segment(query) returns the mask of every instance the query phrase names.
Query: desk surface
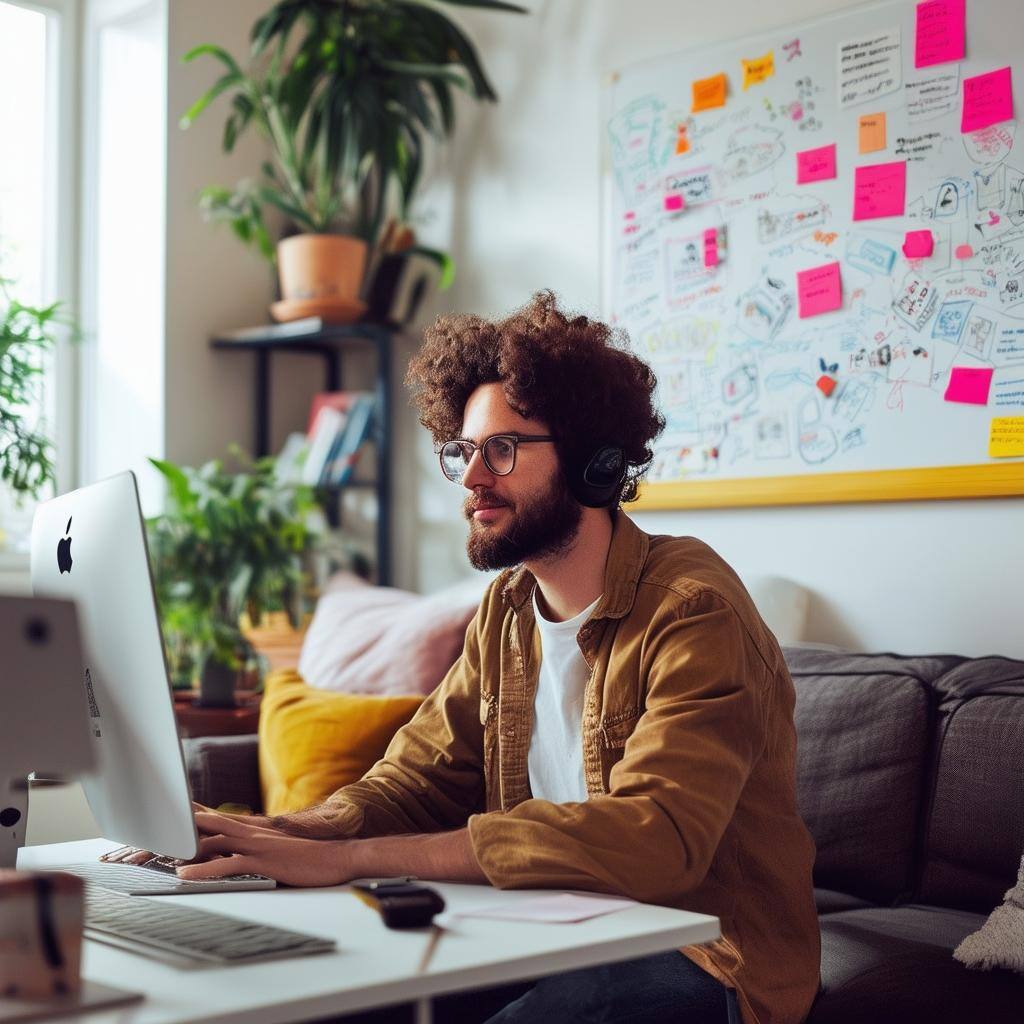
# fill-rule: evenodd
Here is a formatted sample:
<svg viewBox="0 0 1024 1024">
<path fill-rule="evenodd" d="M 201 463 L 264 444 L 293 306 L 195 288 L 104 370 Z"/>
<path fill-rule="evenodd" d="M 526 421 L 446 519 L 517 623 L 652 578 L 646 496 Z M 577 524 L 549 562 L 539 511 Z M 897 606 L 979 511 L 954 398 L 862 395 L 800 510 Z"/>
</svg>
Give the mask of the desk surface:
<svg viewBox="0 0 1024 1024">
<path fill-rule="evenodd" d="M 83 976 L 91 980 L 144 992 L 147 1000 L 132 1008 L 88 1014 L 87 1024 L 173 1024 L 244 1021 L 248 1024 L 278 1024 L 424 998 L 442 993 L 506 983 L 619 960 L 630 959 L 717 938 L 720 932 L 717 918 L 642 904 L 576 924 L 542 924 L 463 918 L 450 920 L 425 973 L 416 970 L 430 937 L 430 929 L 402 932 L 386 929 L 375 911 L 342 887 L 166 897 L 196 907 L 335 939 L 338 947 L 334 953 L 242 966 L 182 969 L 91 941 L 84 943 Z M 25 848 L 19 853 L 18 868 L 37 868 L 92 859 L 115 845 L 102 839 Z M 502 891 L 487 886 L 429 883 L 443 894 L 449 912 L 521 900 L 537 891 Z"/>
</svg>

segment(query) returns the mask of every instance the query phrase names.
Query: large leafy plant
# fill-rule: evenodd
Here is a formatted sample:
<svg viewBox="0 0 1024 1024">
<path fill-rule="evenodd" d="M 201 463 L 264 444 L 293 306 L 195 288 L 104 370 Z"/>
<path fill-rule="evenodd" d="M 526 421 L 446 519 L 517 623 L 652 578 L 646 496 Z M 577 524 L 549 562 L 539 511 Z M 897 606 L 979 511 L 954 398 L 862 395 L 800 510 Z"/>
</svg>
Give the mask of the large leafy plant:
<svg viewBox="0 0 1024 1024">
<path fill-rule="evenodd" d="M 255 129 L 269 142 L 271 159 L 263 164 L 259 178 L 242 181 L 233 188 L 217 186 L 204 190 L 201 203 L 209 218 L 228 222 L 238 236 L 273 261 L 274 248 L 264 214 L 268 206 L 276 208 L 300 230 L 317 233 L 342 231 L 376 243 L 392 205 L 406 222 L 423 166 L 425 137 L 450 137 L 455 121 L 454 90 L 462 90 L 478 100 L 497 100 L 472 43 L 438 8 L 420 0 L 280 0 L 252 27 L 250 60 L 246 69 L 222 47 L 202 44 L 183 56 L 185 62 L 207 55 L 220 61 L 225 72 L 191 107 L 180 122 L 185 128 L 218 96 L 229 93 L 231 111 L 224 125 L 223 148 L 229 153 L 246 130 Z M 499 0 L 442 0 L 457 5 L 523 13 L 522 7 Z M 420 247 L 418 251 L 440 262 L 447 278 L 452 266 L 442 253 Z"/>
<path fill-rule="evenodd" d="M 282 483 L 275 477 L 273 457 L 250 462 L 244 472 L 227 473 L 220 460 L 213 460 L 198 468 L 181 467 L 165 460 L 149 459 L 167 481 L 168 491 L 165 513 L 147 521 L 147 533 L 169 659 L 176 683 L 188 684 L 190 673 L 211 657 L 221 664 L 238 670 L 252 653 L 238 623 L 244 610 L 254 627 L 260 624 L 265 611 L 284 609 L 294 627 L 300 626 L 308 580 L 302 561 L 318 544 L 319 532 L 311 523 L 316 502 L 312 488 Z"/>
<path fill-rule="evenodd" d="M 28 497 L 38 498 L 45 487 L 54 480 L 53 445 L 42 422 L 37 415 L 45 366 L 44 355 L 56 345 L 58 326 L 70 322 L 61 315 L 60 302 L 41 307 L 25 305 L 11 295 L 11 282 L 0 278 L 0 478 L 14 493 L 19 503 Z"/>
</svg>

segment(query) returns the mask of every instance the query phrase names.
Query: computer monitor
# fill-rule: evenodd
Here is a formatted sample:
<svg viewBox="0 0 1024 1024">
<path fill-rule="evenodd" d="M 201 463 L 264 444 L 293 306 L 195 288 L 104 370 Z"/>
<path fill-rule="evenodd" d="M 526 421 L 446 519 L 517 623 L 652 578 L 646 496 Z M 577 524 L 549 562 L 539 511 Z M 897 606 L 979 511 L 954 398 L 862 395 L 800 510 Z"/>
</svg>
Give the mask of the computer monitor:
<svg viewBox="0 0 1024 1024">
<path fill-rule="evenodd" d="M 76 608 L 72 602 L 19 596 L 0 596 L 0 649 L 3 653 L 4 665 L 0 683 L 0 868 L 13 868 L 25 837 L 28 808 L 28 775 L 67 779 L 94 766 L 95 759 L 88 732 L 88 707 L 81 675 L 82 657 Z"/>
<path fill-rule="evenodd" d="M 191 859 L 197 854 L 197 835 L 185 765 L 177 729 L 135 475 L 127 471 L 40 504 L 34 515 L 31 543 L 31 575 L 34 594 L 76 601 L 82 634 L 84 684 L 89 710 L 90 738 L 96 761 L 96 770 L 82 774 L 83 788 L 102 834 L 107 839 L 172 857 Z"/>
</svg>

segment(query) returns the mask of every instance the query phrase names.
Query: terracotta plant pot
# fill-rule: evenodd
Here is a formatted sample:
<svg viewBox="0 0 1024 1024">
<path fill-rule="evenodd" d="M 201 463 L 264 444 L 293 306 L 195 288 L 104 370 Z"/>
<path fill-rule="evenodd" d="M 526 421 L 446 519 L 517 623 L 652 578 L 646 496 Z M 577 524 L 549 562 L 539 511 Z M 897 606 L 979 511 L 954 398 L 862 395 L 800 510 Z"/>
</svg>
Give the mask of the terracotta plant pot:
<svg viewBox="0 0 1024 1024">
<path fill-rule="evenodd" d="M 367 244 L 361 239 L 343 235 L 299 234 L 284 239 L 278 243 L 277 256 L 282 299 L 272 307 L 272 314 L 279 320 L 293 319 L 302 316 L 319 315 L 331 320 L 357 319 L 366 308 L 358 297 L 362 285 L 367 256 Z"/>
</svg>

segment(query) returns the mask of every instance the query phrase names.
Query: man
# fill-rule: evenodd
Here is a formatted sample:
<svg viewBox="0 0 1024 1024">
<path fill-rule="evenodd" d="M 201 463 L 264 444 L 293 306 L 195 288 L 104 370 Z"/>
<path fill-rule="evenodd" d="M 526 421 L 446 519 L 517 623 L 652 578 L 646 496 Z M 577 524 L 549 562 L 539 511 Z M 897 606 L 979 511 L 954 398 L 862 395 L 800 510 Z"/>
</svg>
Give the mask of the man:
<svg viewBox="0 0 1024 1024">
<path fill-rule="evenodd" d="M 647 536 L 617 508 L 634 496 L 664 422 L 653 408 L 654 375 L 600 323 L 560 313 L 550 292 L 543 294 L 500 323 L 473 317 L 438 318 L 407 373 L 425 426 L 432 432 L 445 476 L 465 488 L 469 558 L 477 569 L 506 569 L 490 587 L 468 629 L 463 655 L 369 773 L 311 810 L 276 818 L 240 819 L 199 811 L 202 862 L 178 869 L 186 879 L 256 871 L 293 885 L 324 885 L 374 875 L 602 892 L 717 915 L 723 938 L 707 945 L 538 982 L 499 1011 L 493 1022 L 560 1020 L 724 1022 L 740 1010 L 744 1024 L 798 1024 L 818 990 L 819 936 L 811 882 L 813 844 L 795 806 L 794 690 L 780 651 L 733 570 L 695 538 Z"/>
</svg>

